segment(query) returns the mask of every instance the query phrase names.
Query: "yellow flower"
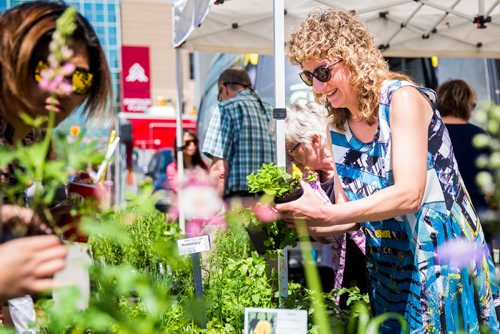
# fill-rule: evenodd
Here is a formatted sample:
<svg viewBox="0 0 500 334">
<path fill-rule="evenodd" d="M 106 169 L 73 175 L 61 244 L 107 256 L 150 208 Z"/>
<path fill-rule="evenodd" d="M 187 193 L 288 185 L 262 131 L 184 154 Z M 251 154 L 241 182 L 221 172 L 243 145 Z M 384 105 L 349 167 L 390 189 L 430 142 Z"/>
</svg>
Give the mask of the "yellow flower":
<svg viewBox="0 0 500 334">
<path fill-rule="evenodd" d="M 266 320 L 260 320 L 256 325 L 254 333 L 257 334 L 272 334 L 272 326 L 270 322 Z"/>
<path fill-rule="evenodd" d="M 74 137 L 78 136 L 78 135 L 80 131 L 80 127 L 76 125 L 72 125 L 74 126 L 71 126 L 70 131 L 70 136 Z"/>
</svg>

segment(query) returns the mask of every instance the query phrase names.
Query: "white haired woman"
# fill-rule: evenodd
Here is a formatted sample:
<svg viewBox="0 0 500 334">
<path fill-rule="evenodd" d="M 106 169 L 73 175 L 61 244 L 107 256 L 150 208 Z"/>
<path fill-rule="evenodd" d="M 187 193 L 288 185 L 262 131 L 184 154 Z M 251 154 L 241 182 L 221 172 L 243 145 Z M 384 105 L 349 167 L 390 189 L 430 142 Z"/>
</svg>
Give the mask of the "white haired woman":
<svg viewBox="0 0 500 334">
<path fill-rule="evenodd" d="M 287 158 L 297 166 L 304 174 L 308 169 L 316 171 L 322 188 L 332 203 L 346 201 L 346 197 L 338 182 L 335 182 L 336 169 L 331 149 L 331 144 L 326 135 L 326 110 L 316 103 L 299 101 L 287 107 L 286 130 L 285 134 Z M 334 274 L 333 288 L 358 286 L 362 292 L 367 292 L 367 288 L 365 260 L 365 236 L 358 228 L 358 224 L 354 224 L 348 228 L 353 232 L 347 232 L 340 230 L 335 236 L 330 232 L 324 233 L 320 230 L 311 229 L 310 233 L 321 242 L 328 243 L 323 247 L 322 264 L 332 267 Z M 342 306 L 344 301 L 340 300 Z"/>
</svg>

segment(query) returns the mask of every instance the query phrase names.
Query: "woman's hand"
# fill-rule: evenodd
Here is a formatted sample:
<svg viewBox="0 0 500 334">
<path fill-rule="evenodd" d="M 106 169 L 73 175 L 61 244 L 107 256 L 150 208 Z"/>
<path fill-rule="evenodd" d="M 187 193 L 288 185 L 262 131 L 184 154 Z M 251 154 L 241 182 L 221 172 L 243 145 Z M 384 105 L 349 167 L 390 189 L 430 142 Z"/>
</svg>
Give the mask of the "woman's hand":
<svg viewBox="0 0 500 334">
<path fill-rule="evenodd" d="M 6 204 L 0 207 L 0 218 L 2 234 L 7 234 L 25 236 L 35 234 L 52 234 L 52 230 L 47 225 L 43 224 L 39 217 L 30 209 L 15 205 Z"/>
<path fill-rule="evenodd" d="M 65 247 L 56 236 L 35 236 L 33 237 L 20 238 L 0 245 L 0 298 L 8 299 L 51 289 L 55 286 L 55 282 L 52 276 L 63 268 L 65 263 L 65 258 L 67 251 Z"/>
<path fill-rule="evenodd" d="M 331 224 L 327 220 L 328 216 L 325 212 L 325 209 L 333 205 L 323 203 L 314 192 L 314 191 L 308 183 L 301 181 L 301 185 L 304 191 L 303 195 L 297 200 L 290 202 L 276 205 L 277 210 L 281 215 L 282 219 L 287 222 L 293 223 L 297 220 L 304 220 L 308 226 L 327 226 Z"/>
</svg>

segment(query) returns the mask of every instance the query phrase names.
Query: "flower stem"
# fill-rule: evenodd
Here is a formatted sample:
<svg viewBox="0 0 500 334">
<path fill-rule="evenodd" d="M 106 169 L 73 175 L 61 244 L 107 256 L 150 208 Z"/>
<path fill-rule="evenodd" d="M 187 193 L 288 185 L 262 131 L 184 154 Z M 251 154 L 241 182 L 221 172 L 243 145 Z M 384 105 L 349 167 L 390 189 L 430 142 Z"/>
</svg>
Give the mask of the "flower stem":
<svg viewBox="0 0 500 334">
<path fill-rule="evenodd" d="M 43 151 L 42 157 L 43 157 L 41 162 L 37 167 L 37 169 L 36 178 L 38 182 L 42 182 L 43 176 L 43 171 L 45 166 L 45 162 L 47 158 L 52 138 L 53 130 L 55 123 L 55 115 L 54 111 L 49 111 L 49 115 L 47 129 L 42 146 L 42 153 Z"/>
</svg>

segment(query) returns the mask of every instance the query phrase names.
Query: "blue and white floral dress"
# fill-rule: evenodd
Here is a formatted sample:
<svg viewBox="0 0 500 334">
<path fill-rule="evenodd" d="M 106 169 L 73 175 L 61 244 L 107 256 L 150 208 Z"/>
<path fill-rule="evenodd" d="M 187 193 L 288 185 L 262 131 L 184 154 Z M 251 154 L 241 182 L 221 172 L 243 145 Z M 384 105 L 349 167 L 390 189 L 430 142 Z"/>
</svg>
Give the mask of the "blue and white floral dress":
<svg viewBox="0 0 500 334">
<path fill-rule="evenodd" d="M 482 324 L 488 325 L 493 333 L 499 333 L 500 329 L 495 310 L 500 303 L 498 287 L 494 271 L 494 264 L 488 251 L 472 270 L 454 270 L 447 265 L 436 263 L 436 248 L 451 238 L 465 238 L 487 249 L 480 223 L 460 176 L 448 132 L 435 106 L 435 93 L 429 89 L 417 87 L 432 102 L 434 111 L 428 131 L 428 148 L 427 173 L 425 194 L 420 209 L 414 214 L 409 214 L 382 221 L 362 222 L 361 227 L 366 236 L 367 273 L 371 306 L 374 313 L 395 312 L 402 314 L 409 324 L 411 333 L 454 333 L 461 329 L 466 333 L 478 333 Z M 394 92 L 400 87 L 414 85 L 409 82 L 390 80 L 383 83 L 378 114 L 378 129 L 371 143 L 362 143 L 353 136 L 347 123 L 344 132 L 331 130 L 336 165 L 341 183 L 349 200 L 356 200 L 370 195 L 393 184 L 391 148 L 392 140 L 390 121 L 390 103 Z M 382 331 L 386 333 L 396 333 L 400 330 L 397 322 L 386 322 Z"/>
</svg>

